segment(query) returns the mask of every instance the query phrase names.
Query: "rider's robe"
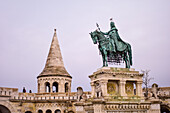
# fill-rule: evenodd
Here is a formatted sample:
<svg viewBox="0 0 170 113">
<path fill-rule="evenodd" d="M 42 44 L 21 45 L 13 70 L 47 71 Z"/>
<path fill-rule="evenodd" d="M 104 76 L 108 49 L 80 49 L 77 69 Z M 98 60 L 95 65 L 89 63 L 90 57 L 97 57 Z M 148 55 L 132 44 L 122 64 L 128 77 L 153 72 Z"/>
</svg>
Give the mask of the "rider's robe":
<svg viewBox="0 0 170 113">
<path fill-rule="evenodd" d="M 110 41 L 111 45 L 110 49 L 111 47 L 111 51 L 115 51 L 113 52 L 120 51 L 118 52 L 124 51 L 127 47 L 127 43 L 123 41 L 120 37 L 118 33 L 118 29 L 117 31 L 116 27 L 112 27 L 114 28 L 111 28 L 111 30 L 105 33 L 104 32 L 100 32 L 103 33 L 105 35 L 109 36 Z"/>
</svg>

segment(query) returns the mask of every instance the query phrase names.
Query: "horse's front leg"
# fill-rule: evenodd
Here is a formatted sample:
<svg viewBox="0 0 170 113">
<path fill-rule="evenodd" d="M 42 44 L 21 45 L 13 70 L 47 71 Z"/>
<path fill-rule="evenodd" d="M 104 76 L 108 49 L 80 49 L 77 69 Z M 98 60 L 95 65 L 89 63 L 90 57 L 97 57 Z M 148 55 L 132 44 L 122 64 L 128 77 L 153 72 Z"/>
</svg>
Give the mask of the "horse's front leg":
<svg viewBox="0 0 170 113">
<path fill-rule="evenodd" d="M 107 53 L 105 56 L 105 66 L 108 66 L 107 59 Z"/>
<path fill-rule="evenodd" d="M 125 60 L 126 68 L 129 68 L 128 62 L 126 58 Z"/>
<path fill-rule="evenodd" d="M 126 52 L 124 55 L 124 59 L 126 66 L 126 68 L 130 68 L 130 66 L 129 61 L 127 57 L 128 57 Z"/>
<path fill-rule="evenodd" d="M 108 66 L 107 59 L 107 52 L 105 48 L 104 52 L 105 62 L 105 66 L 107 67 Z"/>
<path fill-rule="evenodd" d="M 104 51 L 100 51 L 102 55 L 103 65 L 104 68 L 105 66 L 105 56 L 103 52 Z"/>
<path fill-rule="evenodd" d="M 103 67 L 105 67 L 105 55 L 104 54 L 102 55 L 103 59 Z"/>
</svg>

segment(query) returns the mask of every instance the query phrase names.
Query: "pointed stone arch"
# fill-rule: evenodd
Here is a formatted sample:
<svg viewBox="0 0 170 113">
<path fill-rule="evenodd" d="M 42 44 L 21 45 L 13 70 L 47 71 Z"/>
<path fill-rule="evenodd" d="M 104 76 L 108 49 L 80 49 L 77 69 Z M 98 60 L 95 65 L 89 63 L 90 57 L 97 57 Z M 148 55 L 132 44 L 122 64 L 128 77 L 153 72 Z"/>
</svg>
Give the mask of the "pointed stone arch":
<svg viewBox="0 0 170 113">
<path fill-rule="evenodd" d="M 49 82 L 45 82 L 45 92 L 50 93 L 51 92 L 50 89 L 50 83 Z"/>
<path fill-rule="evenodd" d="M 52 88 L 53 92 L 58 92 L 59 88 L 59 86 L 58 82 L 53 82 Z"/>
<path fill-rule="evenodd" d="M 69 92 L 69 85 L 66 81 L 65 86 L 65 92 Z"/>
</svg>

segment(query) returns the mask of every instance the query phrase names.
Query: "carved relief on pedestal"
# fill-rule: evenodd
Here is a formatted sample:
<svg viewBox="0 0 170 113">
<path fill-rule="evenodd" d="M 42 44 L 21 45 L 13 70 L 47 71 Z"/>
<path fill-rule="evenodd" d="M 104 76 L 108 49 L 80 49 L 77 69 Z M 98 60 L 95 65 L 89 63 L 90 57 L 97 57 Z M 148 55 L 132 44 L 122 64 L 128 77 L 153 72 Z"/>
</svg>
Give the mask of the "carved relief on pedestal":
<svg viewBox="0 0 170 113">
<path fill-rule="evenodd" d="M 109 81 L 107 84 L 107 93 L 110 95 L 118 95 L 118 81 Z"/>
<path fill-rule="evenodd" d="M 127 95 L 134 95 L 134 89 L 133 82 L 129 81 L 127 81 L 125 86 L 125 90 Z"/>
</svg>

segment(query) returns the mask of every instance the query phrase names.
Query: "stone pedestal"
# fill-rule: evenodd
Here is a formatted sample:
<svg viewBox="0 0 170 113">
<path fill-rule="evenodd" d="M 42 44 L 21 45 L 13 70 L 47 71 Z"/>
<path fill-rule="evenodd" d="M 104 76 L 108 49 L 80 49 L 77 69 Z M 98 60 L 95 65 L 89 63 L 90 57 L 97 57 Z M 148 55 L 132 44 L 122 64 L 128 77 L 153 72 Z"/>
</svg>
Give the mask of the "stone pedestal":
<svg viewBox="0 0 170 113">
<path fill-rule="evenodd" d="M 76 113 L 86 113 L 84 109 L 83 104 L 82 102 L 77 102 L 74 104 Z"/>
<path fill-rule="evenodd" d="M 102 104 L 93 104 L 94 112 L 95 113 L 105 113 L 104 110 L 104 105 Z"/>
<path fill-rule="evenodd" d="M 105 113 L 104 108 L 104 101 L 101 99 L 96 99 L 92 101 L 93 105 L 94 113 Z"/>
<path fill-rule="evenodd" d="M 160 113 L 160 100 L 158 99 L 152 99 L 151 102 L 151 106 L 149 112 L 150 113 Z"/>
<path fill-rule="evenodd" d="M 99 98 L 95 96 L 99 94 L 97 94 L 100 90 L 101 87 L 102 97 L 106 97 L 119 96 L 119 98 L 130 99 L 128 98 L 136 96 L 136 98 L 143 98 L 142 87 L 142 81 L 143 74 L 141 74 L 137 71 L 134 70 L 136 69 L 120 68 L 104 67 L 99 69 L 91 75 L 89 77 L 91 80 L 92 93 L 92 97 Z M 100 89 L 99 87 L 100 85 Z M 135 91 L 136 89 L 136 93 Z"/>
</svg>

